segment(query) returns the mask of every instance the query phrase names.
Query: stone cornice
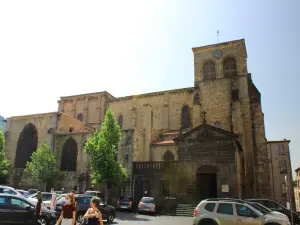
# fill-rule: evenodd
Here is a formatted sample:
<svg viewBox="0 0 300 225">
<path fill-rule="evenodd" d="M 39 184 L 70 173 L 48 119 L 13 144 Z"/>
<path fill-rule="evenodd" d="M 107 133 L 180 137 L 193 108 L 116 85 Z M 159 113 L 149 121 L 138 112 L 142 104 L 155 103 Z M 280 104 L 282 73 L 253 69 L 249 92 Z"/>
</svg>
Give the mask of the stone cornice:
<svg viewBox="0 0 300 225">
<path fill-rule="evenodd" d="M 223 46 L 230 45 L 234 44 L 239 43 L 245 44 L 245 40 L 243 39 L 237 39 L 239 40 L 234 40 L 226 42 L 215 44 L 203 46 L 197 47 L 192 48 L 192 49 L 194 53 L 197 52 L 201 51 L 202 50 L 214 48 Z"/>
<path fill-rule="evenodd" d="M 56 114 L 59 112 L 49 112 L 47 113 L 33 114 L 25 115 L 17 116 L 13 116 L 6 119 L 23 119 L 34 118 L 46 116 L 47 115 Z"/>
<path fill-rule="evenodd" d="M 133 99 L 144 98 L 150 98 L 152 97 L 165 95 L 166 93 L 173 94 L 179 94 L 185 92 L 193 93 L 192 92 L 194 91 L 194 87 L 190 87 L 186 88 L 176 89 L 164 91 L 158 92 L 147 93 L 138 95 L 134 95 L 130 96 L 116 98 L 111 100 L 108 100 L 108 102 L 113 102 L 129 100 Z"/>
</svg>

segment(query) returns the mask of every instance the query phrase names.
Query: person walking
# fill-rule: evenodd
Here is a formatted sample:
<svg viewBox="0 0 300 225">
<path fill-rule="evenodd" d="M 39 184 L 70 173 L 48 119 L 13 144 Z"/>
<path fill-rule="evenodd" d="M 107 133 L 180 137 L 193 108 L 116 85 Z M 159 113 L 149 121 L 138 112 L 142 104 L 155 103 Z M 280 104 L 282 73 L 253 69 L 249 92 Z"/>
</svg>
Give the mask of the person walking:
<svg viewBox="0 0 300 225">
<path fill-rule="evenodd" d="M 51 188 L 52 197 L 50 205 L 50 209 L 52 210 L 56 210 L 55 209 L 57 202 L 57 196 L 54 190 L 54 188 Z"/>
<path fill-rule="evenodd" d="M 90 208 L 89 208 L 83 218 L 88 220 L 88 225 L 99 225 L 97 224 L 103 225 L 102 215 L 100 211 L 99 211 L 97 207 L 99 206 L 100 202 L 100 198 L 96 197 L 93 197 L 90 204 Z"/>
<path fill-rule="evenodd" d="M 77 209 L 77 197 L 75 195 L 75 191 L 73 189 L 71 192 L 74 198 L 75 209 L 76 207 Z"/>
<path fill-rule="evenodd" d="M 61 225 L 75 225 L 76 214 L 73 195 L 70 193 L 66 195 L 65 200 L 66 198 L 66 203 L 63 205 L 61 214 L 57 222 L 56 221 L 56 225 L 59 225 L 61 222 Z"/>
<path fill-rule="evenodd" d="M 43 207 L 42 203 L 43 205 L 42 200 L 42 195 L 41 191 L 38 191 L 37 194 L 37 201 L 38 199 L 36 207 L 35 219 L 35 223 L 38 225 L 40 225 L 39 220 L 39 219 L 42 215 L 42 207 Z"/>
</svg>

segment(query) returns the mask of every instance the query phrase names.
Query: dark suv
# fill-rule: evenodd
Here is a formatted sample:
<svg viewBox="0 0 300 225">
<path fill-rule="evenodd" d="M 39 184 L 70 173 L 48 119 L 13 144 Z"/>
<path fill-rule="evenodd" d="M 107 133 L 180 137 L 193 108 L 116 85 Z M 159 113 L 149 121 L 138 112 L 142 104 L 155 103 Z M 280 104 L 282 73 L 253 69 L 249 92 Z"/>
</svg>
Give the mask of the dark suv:
<svg viewBox="0 0 300 225">
<path fill-rule="evenodd" d="M 277 202 L 269 199 L 247 199 L 244 201 L 260 203 L 262 205 L 270 209 L 270 210 L 279 212 L 285 214 L 290 220 L 291 222 L 291 215 L 290 210 L 283 206 Z M 300 224 L 300 215 L 297 213 L 293 211 L 293 220 L 294 224 Z"/>
<path fill-rule="evenodd" d="M 35 211 L 36 211 L 35 206 L 25 199 L 16 195 L 0 194 L 0 224 L 19 224 L 30 225 L 34 225 L 37 223 L 34 223 Z M 55 214 L 50 212 L 50 211 L 43 210 L 42 215 L 39 222 L 44 225 L 47 225 L 54 224 L 55 219 Z"/>
<path fill-rule="evenodd" d="M 77 201 L 76 216 L 76 220 L 79 222 L 81 222 L 83 218 L 84 215 L 87 211 L 90 206 L 90 203 L 93 197 L 94 196 L 88 195 L 78 195 L 77 197 L 76 195 Z M 114 207 L 109 205 L 106 205 L 102 200 L 100 204 L 98 207 L 99 210 L 102 214 L 103 220 L 105 220 L 110 223 L 112 223 L 116 216 L 116 211 Z M 66 201 L 65 202 L 65 197 L 61 197 L 58 201 L 57 203 L 56 210 L 56 217 L 58 218 L 61 214 L 62 206 Z"/>
</svg>

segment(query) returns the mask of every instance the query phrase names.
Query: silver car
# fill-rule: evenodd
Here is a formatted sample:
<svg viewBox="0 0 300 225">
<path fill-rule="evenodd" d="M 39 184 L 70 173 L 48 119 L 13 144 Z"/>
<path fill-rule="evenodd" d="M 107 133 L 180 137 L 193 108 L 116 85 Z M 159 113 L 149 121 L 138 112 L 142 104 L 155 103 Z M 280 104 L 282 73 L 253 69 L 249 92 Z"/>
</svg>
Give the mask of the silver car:
<svg viewBox="0 0 300 225">
<path fill-rule="evenodd" d="M 150 197 L 143 197 L 140 201 L 138 206 L 138 210 L 139 214 L 141 212 L 147 212 L 156 213 L 156 207 L 154 198 Z"/>
<path fill-rule="evenodd" d="M 229 201 L 210 201 L 204 200 L 197 206 L 194 212 L 193 225 L 250 225 L 248 224 L 255 225 L 275 224 L 280 225 L 290 225 L 288 217 L 282 214 L 273 213 L 262 210 L 249 204 L 245 202 Z"/>
</svg>

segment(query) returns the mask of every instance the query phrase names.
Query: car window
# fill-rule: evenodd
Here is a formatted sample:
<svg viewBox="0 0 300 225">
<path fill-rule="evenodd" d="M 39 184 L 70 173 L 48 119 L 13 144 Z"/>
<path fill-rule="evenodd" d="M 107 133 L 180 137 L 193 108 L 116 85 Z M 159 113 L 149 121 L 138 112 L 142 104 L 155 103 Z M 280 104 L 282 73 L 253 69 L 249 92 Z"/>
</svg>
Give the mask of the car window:
<svg viewBox="0 0 300 225">
<path fill-rule="evenodd" d="M 282 209 L 282 208 L 278 203 L 271 201 L 265 201 L 266 203 L 265 204 L 267 208 L 272 209 Z"/>
<path fill-rule="evenodd" d="M 6 188 L 3 188 L 3 193 L 7 194 L 16 195 L 16 193 L 10 189 Z"/>
<path fill-rule="evenodd" d="M 1 195 L 0 200 L 0 205 L 4 205 L 7 204 L 7 198 L 6 197 L 2 197 Z"/>
<path fill-rule="evenodd" d="M 255 212 L 251 209 L 246 206 L 238 204 L 236 204 L 236 208 L 237 214 L 238 216 L 247 217 L 253 217 L 254 214 L 255 216 Z"/>
<path fill-rule="evenodd" d="M 86 198 L 78 198 L 77 202 L 78 200 L 78 204 L 86 204 L 84 205 L 90 204 L 92 198 L 88 197 L 84 197 Z"/>
<path fill-rule="evenodd" d="M 52 194 L 42 194 L 42 201 L 48 201 L 52 199 Z"/>
<path fill-rule="evenodd" d="M 142 198 L 141 201 L 143 203 L 154 203 L 154 199 L 152 198 Z"/>
<path fill-rule="evenodd" d="M 133 199 L 130 197 L 120 197 L 120 199 L 118 200 L 123 201 L 129 201 Z"/>
<path fill-rule="evenodd" d="M 267 214 L 267 213 L 271 212 L 271 210 L 258 203 L 249 203 L 250 205 L 263 214 Z"/>
<path fill-rule="evenodd" d="M 217 211 L 217 213 L 229 215 L 233 215 L 233 208 L 232 204 L 228 203 L 219 203 Z"/>
<path fill-rule="evenodd" d="M 17 206 L 22 207 L 20 208 L 25 208 L 26 207 L 31 205 L 26 202 L 20 199 L 15 198 L 11 198 L 11 204 Z"/>
<path fill-rule="evenodd" d="M 64 204 L 66 201 L 65 196 L 64 196 L 58 200 L 57 203 L 58 204 Z"/>
<path fill-rule="evenodd" d="M 208 211 L 211 212 L 213 212 L 216 204 L 214 203 L 210 203 L 206 204 L 204 208 Z"/>
</svg>

